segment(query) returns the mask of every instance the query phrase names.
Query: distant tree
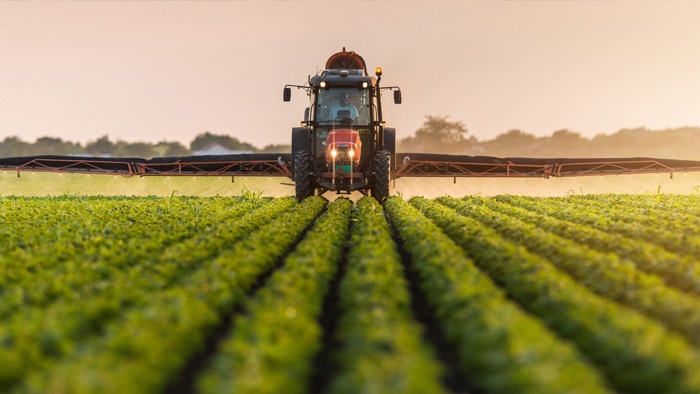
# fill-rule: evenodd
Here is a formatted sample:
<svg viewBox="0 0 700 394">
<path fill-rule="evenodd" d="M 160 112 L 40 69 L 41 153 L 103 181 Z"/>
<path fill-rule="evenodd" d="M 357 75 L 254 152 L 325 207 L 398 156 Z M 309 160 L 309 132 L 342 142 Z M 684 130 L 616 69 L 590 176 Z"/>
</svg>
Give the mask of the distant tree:
<svg viewBox="0 0 700 394">
<path fill-rule="evenodd" d="M 505 133 L 498 135 L 493 141 L 501 144 L 514 146 L 520 145 L 524 145 L 536 143 L 537 137 L 532 134 L 527 133 L 516 129 L 512 129 Z"/>
<path fill-rule="evenodd" d="M 599 134 L 592 139 L 592 150 L 596 151 L 598 156 L 633 157 L 645 156 L 659 158 L 683 159 L 696 160 L 700 159 L 700 154 L 697 149 L 700 139 L 700 127 L 687 127 L 659 130 L 651 130 L 640 127 L 632 129 L 622 129 L 611 135 Z"/>
<path fill-rule="evenodd" d="M 101 156 L 116 156 L 116 147 L 115 143 L 111 142 L 108 136 L 104 135 L 93 142 L 89 142 L 86 144 L 85 151 L 89 154 L 100 157 Z"/>
<path fill-rule="evenodd" d="M 191 155 L 191 151 L 179 142 L 173 142 L 161 141 L 153 147 L 154 152 L 155 156 L 168 157 L 182 156 L 186 156 Z"/>
<path fill-rule="evenodd" d="M 237 138 L 226 135 L 216 135 L 207 131 L 203 134 L 198 135 L 190 144 L 190 151 L 204 150 L 214 144 L 217 144 L 229 150 L 238 150 L 255 151 L 256 149 L 252 144 L 240 142 Z"/>
<path fill-rule="evenodd" d="M 460 143 L 464 140 L 467 133 L 467 127 L 460 121 L 449 121 L 447 116 L 427 116 L 423 126 L 416 131 L 416 140 L 424 140 L 427 142 L 441 146 Z"/>
<path fill-rule="evenodd" d="M 542 143 L 539 140 L 536 136 L 516 129 L 512 129 L 505 133 L 499 135 L 492 140 L 488 141 L 483 144 L 490 155 L 499 156 L 521 156 L 530 155 L 537 150 Z"/>
<path fill-rule="evenodd" d="M 546 156 L 569 156 L 573 155 L 578 156 L 587 156 L 591 154 L 589 147 L 589 140 L 581 136 L 580 133 L 564 129 L 554 132 L 550 138 L 546 140 L 545 146 L 547 150 Z"/>
<path fill-rule="evenodd" d="M 287 153 L 291 152 L 291 145 L 287 144 L 269 144 L 271 145 L 267 145 L 262 149 L 258 151 L 261 153 Z"/>
<path fill-rule="evenodd" d="M 128 143 L 125 141 L 116 141 L 113 145 L 113 150 L 111 155 L 109 156 L 116 157 L 130 157 L 135 156 L 130 153 L 128 146 Z"/>
<path fill-rule="evenodd" d="M 81 154 L 85 152 L 84 148 L 80 144 L 64 141 L 60 138 L 48 137 L 42 137 L 37 139 L 37 140 L 32 146 L 34 152 L 39 155 L 43 154 L 56 155 L 72 155 Z"/>
<path fill-rule="evenodd" d="M 471 141 L 465 138 L 468 131 L 465 125 L 460 121 L 450 121 L 448 116 L 426 116 L 426 120 L 420 129 L 418 129 L 413 137 L 409 137 L 400 141 L 399 146 L 400 150 L 406 151 L 430 152 L 435 153 L 456 153 L 465 152 Z"/>
<path fill-rule="evenodd" d="M 15 136 L 11 136 L 13 137 L 8 137 L 0 143 L 0 157 L 9 157 L 30 156 L 34 154 L 31 144 L 28 143 Z"/>
<path fill-rule="evenodd" d="M 126 156 L 142 158 L 151 158 L 156 156 L 154 149 L 154 145 L 149 143 L 139 142 L 133 143 L 125 143 L 126 149 Z"/>
</svg>

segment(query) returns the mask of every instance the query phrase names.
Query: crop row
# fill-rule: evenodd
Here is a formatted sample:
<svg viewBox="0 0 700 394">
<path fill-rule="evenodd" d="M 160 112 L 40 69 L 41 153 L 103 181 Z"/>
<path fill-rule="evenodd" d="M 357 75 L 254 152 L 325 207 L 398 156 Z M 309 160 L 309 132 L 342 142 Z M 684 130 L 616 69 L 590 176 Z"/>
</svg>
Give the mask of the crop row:
<svg viewBox="0 0 700 394">
<path fill-rule="evenodd" d="M 408 286 L 404 274 L 404 270 L 381 205 L 372 197 L 359 200 L 353 216 L 354 220 L 345 270 L 339 286 L 339 317 L 338 327 L 334 335 L 339 348 L 336 352 L 338 363 L 338 372 L 328 388 L 329 392 L 340 393 L 375 392 L 414 393 L 438 393 L 444 390 L 438 380 L 441 370 L 431 351 L 422 340 L 423 330 L 413 317 Z"/>
<path fill-rule="evenodd" d="M 654 212 L 672 220 L 676 217 L 682 216 L 687 219 L 691 219 L 692 223 L 699 224 L 698 215 L 700 215 L 700 194 L 688 195 L 675 195 L 659 194 L 655 195 L 647 194 L 630 195 L 610 194 L 604 195 L 590 195 L 570 196 L 568 200 L 577 202 L 582 201 L 595 201 L 607 204 L 618 204 L 634 210 L 638 213 L 646 211 Z"/>
<path fill-rule="evenodd" d="M 259 393 L 308 392 L 310 379 L 313 373 L 313 360 L 320 349 L 322 330 L 319 320 L 324 298 L 337 271 L 344 247 L 349 235 L 351 204 L 349 200 L 339 199 L 331 204 L 293 253 L 287 256 L 281 268 L 276 270 L 264 287 L 252 298 L 245 303 L 245 313 L 235 316 L 235 326 L 229 337 L 223 342 L 210 370 L 201 378 L 199 385 L 202 392 L 255 392 Z"/>
<path fill-rule="evenodd" d="M 553 232 L 544 231 L 539 227 L 490 209 L 473 201 L 463 201 L 448 197 L 440 197 L 438 201 L 475 220 L 497 231 L 503 237 L 525 246 L 528 250 L 541 256 L 594 292 L 662 320 L 680 332 L 695 344 L 700 344 L 700 299 L 668 286 L 658 277 L 639 270 L 632 262 L 620 259 L 616 254 L 601 253 L 575 241 L 561 237 Z"/>
<path fill-rule="evenodd" d="M 39 390 L 56 391 L 68 386 L 75 392 L 94 392 L 103 390 L 106 381 L 111 392 L 159 391 L 175 378 L 192 354 L 202 347 L 205 337 L 234 306 L 241 301 L 260 276 L 272 268 L 279 258 L 283 257 L 323 208 L 326 203 L 319 198 L 314 198 L 285 211 L 265 225 L 263 221 L 244 222 L 251 233 L 212 259 L 205 261 L 178 284 L 154 295 L 147 305 L 130 311 L 108 328 L 103 336 L 95 341 L 89 348 L 64 361 L 49 373 L 38 377 Z"/>
<path fill-rule="evenodd" d="M 605 392 L 606 388 L 597 374 L 570 345 L 560 340 L 538 320 L 533 318 L 508 300 L 503 292 L 467 258 L 463 251 L 418 210 L 397 198 L 392 198 L 386 204 L 388 210 L 406 249 L 414 261 L 412 265 L 422 279 L 421 285 L 450 344 L 456 348 L 462 374 L 471 377 L 474 385 L 489 392 Z"/>
<path fill-rule="evenodd" d="M 546 201 L 503 196 L 493 199 L 470 198 L 468 203 L 485 205 L 493 210 L 507 215 L 574 242 L 605 253 L 613 253 L 619 257 L 633 263 L 637 268 L 646 272 L 657 275 L 669 285 L 694 294 L 700 294 L 700 264 L 694 259 L 669 252 L 662 247 L 646 241 L 632 238 L 617 233 L 605 231 L 573 222 L 560 219 L 546 214 Z"/>
<path fill-rule="evenodd" d="M 3 341 L 13 343 L 11 347 L 2 350 L 0 357 L 12 360 L 16 370 L 3 369 L 3 373 L 8 373 L 7 387 L 26 374 L 37 371 L 25 379 L 32 391 L 60 390 L 64 387 L 70 387 L 72 391 L 89 391 L 110 382 L 116 392 L 125 384 L 133 384 L 142 390 L 158 383 L 158 374 L 168 374 L 167 365 L 181 363 L 183 357 L 177 357 L 167 340 L 178 342 L 183 351 L 197 347 L 205 331 L 199 326 L 216 322 L 212 309 L 230 300 L 235 287 L 226 281 L 240 278 L 225 278 L 226 270 L 233 270 L 234 256 L 249 256 L 246 249 L 218 250 L 214 248 L 205 253 L 199 248 L 196 235 L 189 250 L 180 250 L 179 259 L 168 253 L 162 253 L 162 260 L 133 275 L 126 275 L 123 282 L 106 280 L 108 291 L 69 303 L 58 302 L 55 307 L 28 313 L 24 311 L 13 316 L 19 321 L 11 321 Z M 309 217 L 305 209 L 290 210 L 293 199 L 280 199 L 257 210 L 252 210 L 236 225 L 207 238 L 235 242 L 283 211 Z M 144 370 L 154 369 L 139 380 L 128 369 L 138 368 L 140 361 L 154 364 Z M 96 325 L 86 334 L 98 334 L 93 337 L 86 335 L 84 326 L 89 323 Z M 233 243 L 237 247 L 255 248 L 255 244 Z M 285 229 L 285 219 L 281 218 L 275 223 Z M 158 345 L 162 346 L 161 361 L 156 356 Z M 117 378 L 121 372 L 131 377 L 127 379 Z M 283 233 L 259 231 L 261 235 Z M 182 341 L 186 329 L 191 331 Z M 88 371 L 82 375 L 72 371 Z"/>
<path fill-rule="evenodd" d="M 672 223 L 655 214 L 658 210 L 640 212 L 636 213 L 625 205 L 605 204 L 598 202 L 587 204 L 585 199 L 572 199 L 548 198 L 539 212 L 561 219 L 588 226 L 602 231 L 606 231 L 641 240 L 658 245 L 674 253 L 693 258 L 700 254 L 700 227 L 694 227 L 690 218 L 677 220 Z M 531 197 L 517 197 L 518 201 L 536 200 Z M 504 196 L 505 201 L 515 198 L 510 196 Z"/>
<path fill-rule="evenodd" d="M 197 254 L 202 251 L 192 247 L 189 256 L 180 246 L 190 243 L 194 246 L 201 237 L 195 234 L 186 242 L 159 250 L 160 238 L 142 239 L 142 243 L 151 244 L 152 252 L 144 257 L 139 256 L 138 263 L 120 267 L 118 255 L 124 250 L 116 250 L 111 258 L 97 257 L 92 261 L 84 254 L 76 256 L 75 260 L 50 262 L 50 255 L 40 256 L 36 259 L 47 261 L 34 284 L 29 277 L 27 283 L 14 286 L 18 291 L 3 293 L 2 304 L 14 307 L 18 311 L 7 318 L 0 328 L 0 340 L 13 346 L 0 348 L 0 360 L 10 360 L 0 374 L 0 381 L 5 388 L 11 386 L 26 375 L 36 369 L 45 371 L 58 360 L 72 353 L 94 335 L 102 335 L 112 321 L 122 319 L 125 311 L 151 306 L 153 294 L 162 291 L 183 278 L 197 266 Z M 250 220 L 267 213 L 272 214 L 285 208 L 294 201 L 279 200 L 264 209 L 250 211 Z M 234 241 L 248 231 L 245 225 L 249 221 L 242 221 L 238 231 L 229 231 L 221 238 Z M 53 272 L 57 279 L 44 286 L 45 279 Z M 83 219 L 79 217 L 71 224 L 79 227 Z M 86 231 L 92 231 L 93 223 L 88 222 Z M 97 279 L 93 276 L 95 272 L 100 274 Z M 47 267 L 57 265 L 53 271 Z M 16 295 L 21 290 L 22 298 Z"/>
<path fill-rule="evenodd" d="M 140 204 L 127 205 L 110 200 L 101 201 L 99 205 L 102 209 L 79 209 L 84 204 L 57 204 L 46 210 L 47 203 L 31 199 L 27 205 L 45 206 L 42 210 L 35 213 L 39 219 L 32 219 L 33 226 L 15 226 L 13 222 L 8 222 L 4 230 L 11 233 L 7 237 L 21 240 L 21 245 L 10 241 L 2 245 L 10 251 L 2 254 L 4 262 L 11 264 L 0 281 L 0 316 L 4 316 L 19 307 L 35 306 L 46 307 L 54 300 L 71 300 L 94 296 L 108 290 L 106 287 L 116 285 L 118 276 L 131 283 L 148 270 L 162 271 L 164 267 L 180 258 L 188 251 L 198 251 L 191 246 L 214 240 L 220 242 L 231 238 L 209 236 L 226 230 L 226 222 L 237 220 L 247 212 L 264 204 L 239 201 L 208 200 L 176 200 L 168 206 L 172 213 L 160 209 L 160 202 L 146 200 L 146 205 L 154 205 L 151 210 L 143 210 Z M 221 221 L 210 223 L 214 212 Z M 278 206 L 283 210 L 289 202 Z M 204 229 L 206 236 L 198 236 Z"/>
<path fill-rule="evenodd" d="M 444 392 L 448 391 L 593 393 L 618 391 L 667 392 L 700 392 L 700 265 L 693 256 L 693 247 L 679 243 L 676 232 L 691 243 L 699 238 L 693 214 L 700 211 L 700 198 L 689 196 L 571 196 L 564 198 L 495 197 L 386 199 L 383 206 L 368 196 L 354 203 L 342 197 L 331 203 L 321 197 L 268 199 L 250 195 L 243 198 L 106 198 L 102 197 L 0 198 L 0 386 L 3 392 L 99 393 L 220 392 Z M 664 226 L 649 229 L 655 219 Z"/>
<path fill-rule="evenodd" d="M 690 390 L 699 383 L 700 371 L 696 366 L 697 356 L 689 344 L 662 326 L 633 311 L 593 294 L 569 276 L 561 272 L 545 259 L 530 252 L 523 246 L 503 239 L 497 232 L 479 221 L 463 216 L 440 204 L 416 197 L 412 202 L 435 222 L 474 259 L 476 263 L 507 291 L 523 307 L 538 317 L 561 336 L 576 344 L 593 362 L 597 363 L 612 385 L 623 391 L 652 391 L 673 392 Z"/>
</svg>

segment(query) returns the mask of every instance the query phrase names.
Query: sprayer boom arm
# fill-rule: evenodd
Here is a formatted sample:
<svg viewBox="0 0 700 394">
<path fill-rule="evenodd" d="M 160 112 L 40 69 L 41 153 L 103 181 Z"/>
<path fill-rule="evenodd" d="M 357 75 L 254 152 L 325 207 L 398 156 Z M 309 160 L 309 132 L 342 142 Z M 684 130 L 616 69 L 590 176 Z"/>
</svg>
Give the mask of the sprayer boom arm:
<svg viewBox="0 0 700 394">
<path fill-rule="evenodd" d="M 661 173 L 690 172 L 700 171 L 700 161 L 638 157 L 634 158 L 502 158 L 486 156 L 473 156 L 414 153 L 396 153 L 396 171 L 391 174 L 392 179 L 407 177 L 483 177 L 538 178 Z M 74 173 L 130 176 L 250 176 L 291 177 L 291 154 L 247 154 L 235 155 L 170 157 L 149 159 L 131 158 L 108 158 L 61 156 L 40 156 L 0 158 L 0 169 L 22 172 L 35 172 Z"/>
</svg>

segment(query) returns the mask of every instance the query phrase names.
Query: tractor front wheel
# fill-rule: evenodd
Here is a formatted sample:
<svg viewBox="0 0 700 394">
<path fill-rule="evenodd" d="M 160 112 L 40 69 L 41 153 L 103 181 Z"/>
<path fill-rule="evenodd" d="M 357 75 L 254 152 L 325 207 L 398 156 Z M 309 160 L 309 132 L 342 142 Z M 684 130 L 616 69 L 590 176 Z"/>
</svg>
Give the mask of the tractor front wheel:
<svg viewBox="0 0 700 394">
<path fill-rule="evenodd" d="M 371 189 L 371 193 L 374 198 L 382 204 L 384 199 L 389 197 L 390 167 L 390 151 L 382 150 L 376 153 L 373 159 L 373 168 L 374 174 Z"/>
<path fill-rule="evenodd" d="M 297 151 L 294 156 L 294 176 L 297 201 L 301 201 L 314 194 L 314 188 L 312 182 L 312 158 L 309 152 L 305 151 Z"/>
</svg>

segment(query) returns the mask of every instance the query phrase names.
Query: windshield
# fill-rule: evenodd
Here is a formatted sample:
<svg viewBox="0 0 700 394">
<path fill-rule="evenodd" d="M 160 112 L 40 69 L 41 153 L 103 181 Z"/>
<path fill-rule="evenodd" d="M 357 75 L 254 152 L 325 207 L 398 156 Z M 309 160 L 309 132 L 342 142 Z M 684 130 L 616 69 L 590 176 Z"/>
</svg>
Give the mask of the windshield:
<svg viewBox="0 0 700 394">
<path fill-rule="evenodd" d="M 319 89 L 317 97 L 317 104 L 316 121 L 320 124 L 329 124 L 340 123 L 346 125 L 365 126 L 370 124 L 370 97 L 368 89 L 346 88 L 333 88 L 329 89 Z"/>
</svg>

